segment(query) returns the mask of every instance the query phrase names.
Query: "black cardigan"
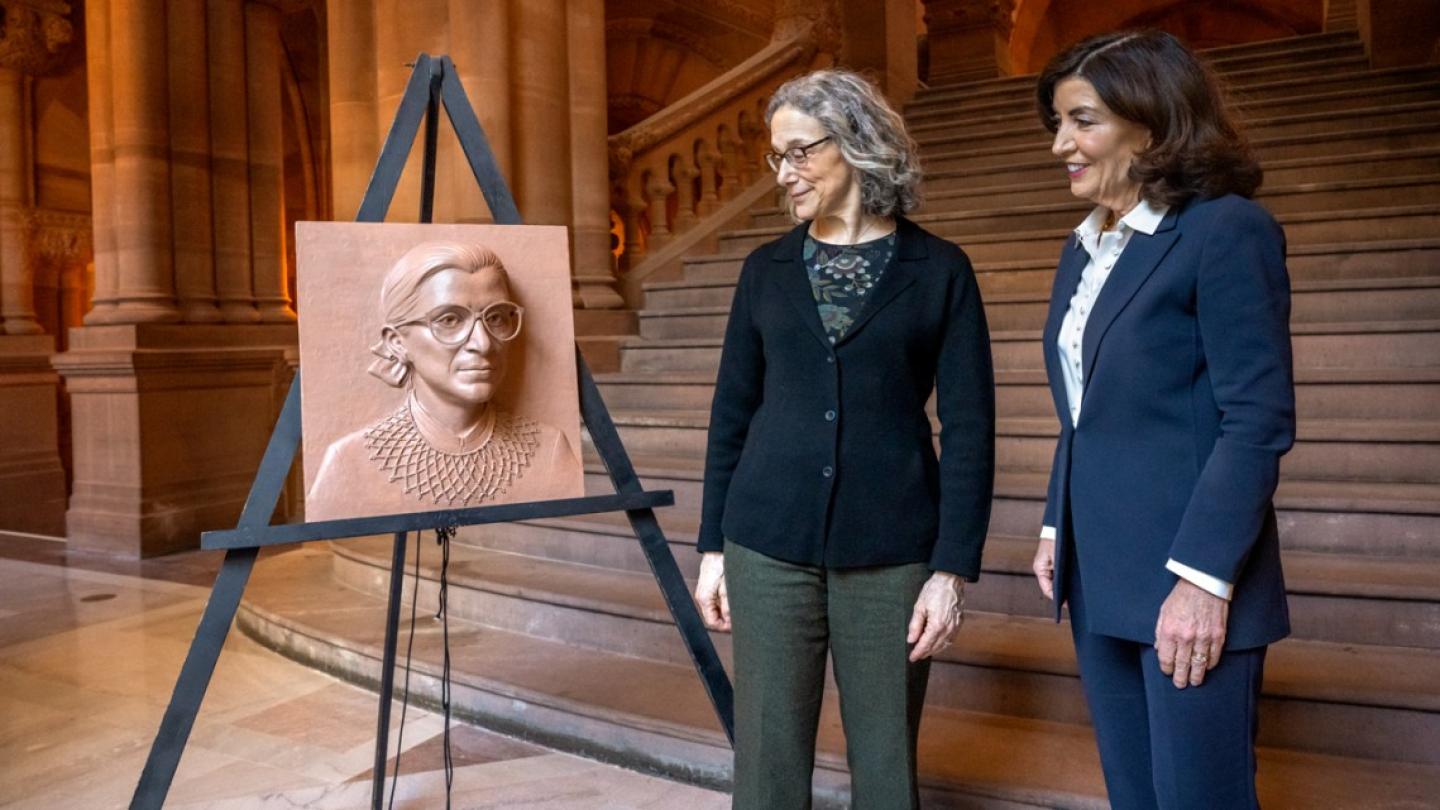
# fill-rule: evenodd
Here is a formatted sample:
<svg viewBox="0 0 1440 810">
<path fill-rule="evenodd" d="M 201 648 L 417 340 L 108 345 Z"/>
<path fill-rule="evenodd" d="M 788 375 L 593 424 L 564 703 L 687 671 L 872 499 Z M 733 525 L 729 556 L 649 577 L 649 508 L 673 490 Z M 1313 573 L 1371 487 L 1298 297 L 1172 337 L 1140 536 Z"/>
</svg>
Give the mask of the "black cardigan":
<svg viewBox="0 0 1440 810">
<path fill-rule="evenodd" d="M 957 246 L 902 218 L 898 221 L 897 252 L 846 335 L 832 347 L 821 324 L 802 255 L 807 224 L 753 251 L 743 263 L 726 332 L 709 427 L 699 551 L 720 551 L 726 538 L 763 554 L 794 563 L 838 568 L 925 562 L 932 568 L 977 579 L 990 514 L 994 469 L 994 385 L 988 331 L 976 279 L 967 257 Z M 938 461 L 925 405 L 936 389 L 941 452 Z"/>
</svg>

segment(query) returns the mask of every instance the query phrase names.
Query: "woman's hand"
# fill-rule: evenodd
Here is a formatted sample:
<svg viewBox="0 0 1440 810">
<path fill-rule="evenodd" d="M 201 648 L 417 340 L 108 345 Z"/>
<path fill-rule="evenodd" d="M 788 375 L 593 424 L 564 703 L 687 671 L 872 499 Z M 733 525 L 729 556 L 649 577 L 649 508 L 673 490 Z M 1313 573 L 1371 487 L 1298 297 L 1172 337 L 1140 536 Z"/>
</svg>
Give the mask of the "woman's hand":
<svg viewBox="0 0 1440 810">
<path fill-rule="evenodd" d="M 1042 538 L 1039 542 L 1032 563 L 1032 569 L 1042 592 L 1047 599 L 1054 599 L 1055 540 Z"/>
<path fill-rule="evenodd" d="M 724 575 L 724 558 L 722 552 L 705 552 L 702 557 L 695 597 L 703 621 L 708 629 L 727 631 L 731 630 L 730 611 Z"/>
<path fill-rule="evenodd" d="M 936 571 L 924 585 L 917 599 L 908 629 L 907 642 L 914 645 L 909 658 L 909 662 L 916 662 L 941 651 L 950 645 L 963 622 L 964 592 L 964 580 L 954 574 Z"/>
<path fill-rule="evenodd" d="M 1177 688 L 1201 685 L 1207 672 L 1218 664 L 1225 640 L 1229 603 L 1182 578 L 1177 582 L 1161 608 L 1156 627 L 1156 646 L 1161 670 L 1172 679 Z"/>
</svg>

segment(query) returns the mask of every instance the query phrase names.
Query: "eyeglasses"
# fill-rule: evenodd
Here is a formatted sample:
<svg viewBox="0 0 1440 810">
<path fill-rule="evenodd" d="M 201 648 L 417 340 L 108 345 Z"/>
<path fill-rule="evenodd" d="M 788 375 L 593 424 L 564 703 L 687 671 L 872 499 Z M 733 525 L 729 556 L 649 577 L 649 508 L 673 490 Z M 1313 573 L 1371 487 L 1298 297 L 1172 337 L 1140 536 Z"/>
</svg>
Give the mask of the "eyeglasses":
<svg viewBox="0 0 1440 810">
<path fill-rule="evenodd" d="M 422 318 L 404 322 L 399 325 L 425 324 L 436 341 L 444 345 L 457 346 L 468 341 L 477 322 L 482 324 L 487 333 L 497 341 L 508 342 L 516 338 L 520 333 L 524 309 L 513 302 L 501 301 L 490 304 L 478 313 L 466 307 L 455 305 L 448 305 L 435 308 Z"/>
<path fill-rule="evenodd" d="M 803 168 L 807 164 L 810 151 L 830 140 L 832 136 L 827 136 L 811 143 L 792 147 L 782 152 L 768 151 L 765 155 L 766 162 L 774 172 L 779 172 L 782 160 L 788 162 L 792 168 L 797 169 Z"/>
</svg>

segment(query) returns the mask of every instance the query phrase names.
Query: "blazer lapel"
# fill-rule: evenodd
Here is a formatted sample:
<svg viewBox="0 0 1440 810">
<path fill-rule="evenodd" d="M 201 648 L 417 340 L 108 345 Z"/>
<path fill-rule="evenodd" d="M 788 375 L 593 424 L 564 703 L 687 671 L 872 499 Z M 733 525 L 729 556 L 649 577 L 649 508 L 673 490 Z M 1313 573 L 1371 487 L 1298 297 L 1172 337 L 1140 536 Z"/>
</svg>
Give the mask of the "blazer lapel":
<svg viewBox="0 0 1440 810">
<path fill-rule="evenodd" d="M 1042 334 L 1042 348 L 1047 376 L 1057 408 L 1057 413 L 1068 414 L 1069 406 L 1063 378 L 1059 366 L 1057 340 L 1063 320 L 1080 281 L 1081 274 L 1088 261 L 1088 253 L 1078 244 L 1078 236 L 1072 234 L 1068 239 L 1060 262 L 1055 275 L 1047 319 Z M 1067 425 L 1069 420 L 1062 419 Z"/>
<path fill-rule="evenodd" d="M 1112 323 L 1156 268 L 1180 236 L 1175 227 L 1178 210 L 1173 208 L 1165 217 L 1153 235 L 1138 233 L 1133 234 L 1098 296 L 1085 327 L 1082 351 L 1083 380 L 1091 380 L 1099 346 Z"/>
<path fill-rule="evenodd" d="M 897 219 L 896 255 L 890 266 L 883 272 L 880 280 L 865 299 L 857 318 L 836 345 L 842 344 L 852 339 L 874 316 L 914 282 L 921 263 L 929 258 L 923 235 L 918 226 L 903 217 Z"/>
<path fill-rule="evenodd" d="M 803 246 L 808 223 L 802 223 L 779 242 L 772 253 L 772 259 L 775 264 L 774 271 L 771 276 L 814 336 L 828 349 L 831 345 L 821 322 L 811 283 L 803 259 Z"/>
</svg>

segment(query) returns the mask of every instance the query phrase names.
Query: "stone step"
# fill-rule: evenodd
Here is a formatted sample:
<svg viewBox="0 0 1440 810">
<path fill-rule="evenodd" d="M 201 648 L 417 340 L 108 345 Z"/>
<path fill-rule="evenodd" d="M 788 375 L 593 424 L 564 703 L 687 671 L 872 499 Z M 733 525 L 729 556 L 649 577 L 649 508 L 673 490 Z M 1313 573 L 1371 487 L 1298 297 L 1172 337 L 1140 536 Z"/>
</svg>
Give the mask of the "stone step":
<svg viewBox="0 0 1440 810">
<path fill-rule="evenodd" d="M 1252 105 L 1293 98 L 1306 94 L 1335 93 L 1358 90 L 1382 90 L 1399 84 L 1419 84 L 1440 79 L 1440 71 L 1431 65 L 1365 71 L 1363 62 L 1347 58 L 1338 71 L 1328 74 L 1279 79 L 1260 73 L 1250 73 L 1250 81 L 1241 84 L 1229 79 L 1226 83 L 1229 101 L 1233 105 Z M 1034 79 L 1028 87 L 1020 87 L 1005 94 L 986 97 L 977 96 L 932 102 L 922 101 L 920 96 L 905 108 L 905 120 L 916 126 L 938 119 L 953 118 L 958 113 L 977 116 L 1001 114 L 1027 115 L 1037 119 Z"/>
<path fill-rule="evenodd" d="M 1392 206 L 1398 199 L 1413 204 L 1440 202 L 1440 171 L 1425 174 L 1268 186 L 1255 196 L 1272 213 L 1318 213 L 1326 211 L 1348 212 L 1360 209 Z M 932 217 L 954 218 L 974 232 L 1007 228 L 1026 230 L 1077 225 L 1095 206 L 1070 195 L 1066 189 L 1057 190 L 1048 190 L 1049 200 L 1025 204 L 1011 196 L 994 195 L 988 201 L 975 196 L 965 199 L 932 203 L 919 218 Z M 775 207 L 753 211 L 751 227 L 784 227 L 792 224 L 787 214 Z M 1440 160 L 1436 160 L 1432 170 L 1440 169 Z"/>
<path fill-rule="evenodd" d="M 1390 102 L 1386 99 L 1375 99 L 1375 104 L 1351 108 L 1311 108 L 1307 111 L 1283 115 L 1254 115 L 1246 120 L 1246 136 L 1260 141 L 1302 134 L 1326 134 L 1347 133 L 1359 125 L 1367 127 L 1392 127 L 1396 125 L 1440 122 L 1440 103 L 1429 98 L 1422 101 Z M 1004 147 L 1050 148 L 1054 138 L 1037 120 L 1005 116 L 989 121 L 977 121 L 964 127 L 926 128 L 911 134 L 920 146 L 920 156 L 926 164 L 937 164 L 958 148 L 968 151 Z"/>
<path fill-rule="evenodd" d="M 1234 83 L 1234 72 L 1246 73 L 1254 68 L 1243 64 L 1244 59 L 1279 56 L 1301 65 L 1308 65 L 1312 60 L 1307 55 L 1320 53 L 1319 61 L 1335 61 L 1333 49 L 1349 49 L 1338 61 L 1347 62 L 1363 56 L 1363 46 L 1356 51 L 1359 40 L 1355 32 L 1332 32 L 1205 50 L 1200 53 L 1217 72 L 1225 73 L 1226 85 Z M 1012 76 L 963 82 L 932 82 L 928 87 L 920 88 L 912 101 L 912 106 L 961 102 L 995 94 L 1033 93 L 1038 74 L 1024 74 Z M 1238 67 L 1234 59 L 1242 60 Z"/>
<path fill-rule="evenodd" d="M 1253 138 L 1251 143 L 1262 167 L 1276 161 L 1320 157 L 1343 159 L 1346 155 L 1381 151 L 1433 147 L 1440 144 L 1434 121 L 1405 120 L 1395 124 L 1381 125 L 1369 120 L 1356 119 L 1349 128 L 1327 132 L 1309 132 Z M 1051 143 L 1043 130 L 1038 130 L 1033 136 L 990 147 L 960 145 L 926 150 L 922 154 L 922 163 L 929 177 L 952 172 L 963 172 L 973 175 L 982 172 L 1004 173 L 1006 167 L 1016 163 L 1031 164 L 1047 160 L 1054 167 L 1058 162 L 1050 152 Z M 1010 175 L 1006 182 L 1020 181 L 1021 177 Z"/>
<path fill-rule="evenodd" d="M 1402 239 L 1433 238 L 1440 232 L 1440 204 L 1418 204 L 1344 211 L 1280 213 L 1274 216 L 1283 227 L 1289 246 L 1322 243 L 1351 243 L 1352 250 L 1363 251 L 1366 242 Z M 1037 229 L 980 227 L 978 217 L 950 214 L 928 214 L 915 217 L 915 221 L 936 235 L 958 242 L 973 262 L 990 262 L 1044 259 L 1054 261 L 1078 222 L 1072 214 L 1063 224 Z M 788 227 L 769 227 L 728 231 L 720 235 L 718 252 L 731 255 L 748 252 L 787 233 Z"/>
<path fill-rule="evenodd" d="M 1407 278 L 1433 275 L 1440 266 L 1440 237 L 1398 240 L 1368 240 L 1362 243 L 1319 243 L 1300 245 L 1288 242 L 1287 268 L 1293 281 L 1310 280 L 1350 281 L 1371 278 Z M 675 305 L 716 306 L 729 304 L 745 254 L 712 254 L 688 257 L 685 262 L 685 280 L 648 283 L 645 289 L 686 294 L 693 288 L 710 299 Z M 993 295 L 1050 289 L 1059 253 L 1058 248 L 1051 255 L 1028 259 L 972 261 L 983 294 L 988 298 Z"/>
<path fill-rule="evenodd" d="M 1242 126 L 1249 132 L 1260 121 L 1280 116 L 1313 114 L 1318 110 L 1334 111 L 1436 100 L 1440 95 L 1440 72 L 1431 67 L 1418 75 L 1378 79 L 1366 74 L 1351 78 L 1342 87 L 1329 87 L 1309 81 L 1288 83 L 1288 92 L 1269 91 L 1262 95 L 1232 94 L 1230 106 Z M 1041 125 L 1033 97 L 1014 103 L 982 110 L 974 108 L 930 108 L 920 115 L 907 115 L 908 129 L 914 137 L 974 135 L 997 132 L 1006 129 L 1032 128 Z"/>
<path fill-rule="evenodd" d="M 1295 637 L 1341 643 L 1379 644 L 1434 649 L 1440 646 L 1440 557 L 1384 556 L 1303 551 L 1287 548 L 1284 555 Z M 464 542 L 486 549 L 575 565 L 593 566 L 635 574 L 648 573 L 648 564 L 624 516 L 590 516 L 579 518 L 479 527 L 460 534 Z M 1029 569 L 1036 537 L 992 535 L 987 542 L 981 579 L 967 588 L 967 605 L 978 611 L 1042 618 L 1048 616 L 1049 604 L 1040 596 Z M 699 557 L 694 548 L 699 527 L 699 512 L 675 508 L 658 511 L 674 556 L 688 580 L 697 577 Z"/>
<path fill-rule="evenodd" d="M 1018 205 L 1040 202 L 1056 202 L 1070 198 L 1069 186 L 1057 159 L 1047 153 L 1035 160 L 999 161 L 971 170 L 925 171 L 925 206 L 938 211 L 976 207 L 974 199 L 982 206 L 993 205 L 996 200 Z M 1259 194 L 1264 195 L 1273 186 L 1433 174 L 1440 163 L 1440 145 L 1410 149 L 1385 149 L 1341 155 L 1325 155 L 1263 161 L 1264 182 Z M 1063 197 L 1043 197 L 1047 189 L 1062 193 Z"/>
<path fill-rule="evenodd" d="M 1372 481 L 1440 484 L 1440 422 L 1416 420 L 1334 419 L 1306 419 L 1298 423 L 1295 446 L 1282 460 L 1283 477 L 1310 480 Z M 706 449 L 709 414 L 706 410 L 632 411 L 612 410 L 611 414 L 628 451 L 641 454 L 674 454 L 703 458 Z M 1036 417 L 1001 417 L 996 424 L 996 462 L 1000 469 L 1049 472 L 1058 433 L 1058 424 L 1052 416 Z M 938 449 L 940 421 L 932 416 L 932 428 Z"/>
<path fill-rule="evenodd" d="M 1440 557 L 1440 485 L 1385 482 L 1307 481 L 1281 478 L 1275 498 L 1283 545 L 1294 550 L 1353 555 Z M 997 471 L 990 529 L 993 534 L 1033 537 L 1039 533 L 1049 473 L 1001 470 Z M 636 467 L 647 489 L 674 491 L 677 509 L 699 512 L 702 500 L 703 459 L 693 456 L 636 456 Z M 586 464 L 586 485 L 588 494 L 612 494 L 614 489 L 597 459 Z"/>
<path fill-rule="evenodd" d="M 1440 421 L 1440 368 L 1339 368 L 1299 369 L 1296 374 L 1297 413 L 1300 419 L 1364 419 Z M 660 413 L 679 410 L 709 410 L 714 390 L 714 373 L 620 373 L 596 375 L 606 405 L 615 410 Z M 1055 418 L 1052 395 L 1042 370 L 1002 371 L 996 374 L 997 412 L 1001 417 Z M 928 407 L 934 413 L 933 400 Z"/>
<path fill-rule="evenodd" d="M 1293 324 L 1292 340 L 1297 368 L 1351 368 L 1372 365 L 1382 367 L 1434 367 L 1440 355 L 1440 325 L 1428 322 L 1376 322 L 1336 324 Z M 692 338 L 661 340 L 631 338 L 623 345 L 622 372 L 713 372 L 719 361 L 720 339 Z M 1043 356 L 1040 351 L 1039 330 L 991 331 L 992 351 L 998 371 L 1043 370 Z"/>
<path fill-rule="evenodd" d="M 451 622 L 453 701 L 458 717 L 550 745 L 684 780 L 724 787 L 729 779 L 730 752 L 692 668 L 637 657 L 619 656 L 454 618 Z M 1093 740 L 1086 726 L 949 709 L 933 700 L 921 732 L 920 761 L 927 806 L 1057 807 L 1098 810 L 1106 805 Z M 287 556 L 261 560 L 237 621 L 245 634 L 289 656 L 371 687 L 378 682 L 383 599 L 338 585 L 331 576 L 335 564 L 323 549 L 307 548 Z M 1270 747 L 1270 726 L 1281 732 L 1292 725 L 1279 697 L 1267 700 L 1258 778 L 1262 801 L 1270 808 L 1353 806 L 1376 796 L 1420 806 L 1440 789 L 1440 768 L 1411 762 L 1379 762 Z M 1400 683 L 1384 695 L 1369 676 L 1373 670 L 1392 683 L 1397 673 L 1419 669 L 1409 664 L 1376 670 L 1374 660 L 1332 645 L 1300 658 L 1298 667 L 1279 644 L 1267 664 L 1268 679 L 1289 694 L 1306 693 L 1305 708 L 1362 688 L 1390 703 L 1413 690 Z M 829 693 L 822 716 L 816 779 L 817 797 L 838 807 L 846 804 L 843 746 L 834 693 Z M 415 638 L 412 689 L 418 701 L 438 701 L 442 643 L 436 622 L 427 616 Z M 1434 725 L 1419 730 L 1390 726 L 1391 737 L 1425 751 Z M 1350 745 L 1353 736 L 1306 729 L 1321 744 Z M 977 636 L 976 620 L 953 651 Z M 1315 667 L 1341 678 L 1314 678 Z M 932 695 L 949 690 L 932 681 Z"/>
<path fill-rule="evenodd" d="M 1337 281 L 1292 281 L 1292 323 L 1394 320 L 1440 320 L 1440 275 L 1428 277 L 1393 279 L 1364 279 Z M 719 306 L 673 307 L 642 310 L 640 314 L 640 337 L 648 339 L 723 337 L 730 309 L 728 304 Z M 1035 329 L 1043 326 L 1049 307 L 1049 289 L 1021 292 L 984 294 L 987 320 L 991 330 Z"/>
<path fill-rule="evenodd" d="M 451 546 L 448 574 L 451 617 L 595 651 L 682 665 L 689 661 L 650 573 L 626 572 L 503 552 L 458 543 Z M 1310 730 L 1359 711 L 1390 726 L 1420 732 L 1440 713 L 1440 699 L 1427 686 L 1426 676 L 1440 676 L 1440 651 L 1406 647 L 1355 644 L 1348 650 L 1332 642 L 1295 638 L 1271 647 L 1281 672 L 1304 673 L 1297 683 L 1268 687 L 1265 702 L 1283 700 L 1288 720 L 1268 733 L 1266 743 L 1315 751 L 1440 764 L 1440 751 L 1417 752 L 1384 734 L 1337 743 L 1320 742 L 1295 734 L 1298 726 Z M 1014 616 L 972 609 L 957 645 L 935 658 L 928 703 L 933 707 L 1009 714 L 1030 719 L 1083 723 L 1089 721 L 1079 692 L 1068 629 L 1041 616 Z M 391 540 L 376 537 L 333 545 L 333 576 L 339 583 L 379 598 L 386 594 Z M 1318 664 L 1356 663 L 1368 655 L 1377 672 L 1403 663 L 1411 669 L 1376 682 L 1373 677 L 1332 683 L 1330 671 L 1312 669 Z M 422 543 L 420 605 L 428 614 L 433 612 L 440 554 L 428 543 Z M 1032 698 L 1064 689 L 1064 698 L 1038 699 L 1019 711 L 998 687 L 1004 681 L 1025 689 Z M 718 650 L 730 667 L 729 634 L 711 633 Z M 1028 584 L 1039 600 L 1032 578 Z"/>
</svg>

